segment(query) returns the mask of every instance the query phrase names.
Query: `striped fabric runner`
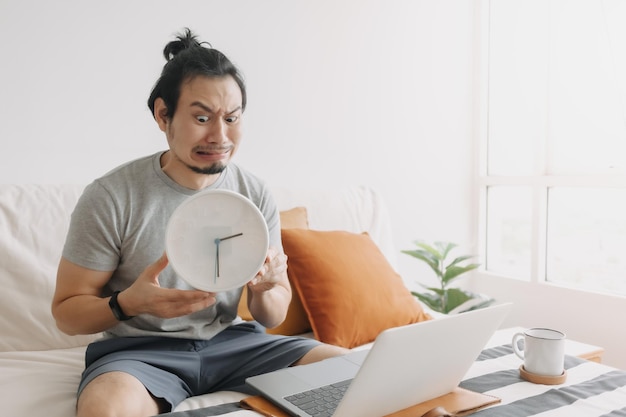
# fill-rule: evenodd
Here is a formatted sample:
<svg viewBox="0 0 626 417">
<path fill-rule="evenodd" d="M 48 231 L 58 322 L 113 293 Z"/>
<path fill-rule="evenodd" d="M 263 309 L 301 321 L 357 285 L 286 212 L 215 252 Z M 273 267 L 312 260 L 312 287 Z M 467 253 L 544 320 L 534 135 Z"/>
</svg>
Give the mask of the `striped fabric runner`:
<svg viewBox="0 0 626 417">
<path fill-rule="evenodd" d="M 550 386 L 529 383 L 520 378 L 519 371 L 521 360 L 514 355 L 511 345 L 504 345 L 484 350 L 472 367 L 461 384 L 463 388 L 496 396 L 502 399 L 501 403 L 475 413 L 474 417 L 521 417 L 530 416 L 553 417 L 575 417 L 579 416 L 594 417 L 626 417 L 626 373 L 607 366 L 573 357 L 566 357 L 565 366 L 568 375 L 565 384 Z"/>
<path fill-rule="evenodd" d="M 565 362 L 567 377 L 565 384 L 551 386 L 535 384 L 522 380 L 518 372 L 521 361 L 513 352 L 510 344 L 486 349 L 481 353 L 460 385 L 464 388 L 477 392 L 489 394 L 502 399 L 500 403 L 472 414 L 473 417 L 626 417 L 626 372 L 600 364 L 568 356 Z M 203 417 L 220 415 L 247 416 L 257 413 L 241 410 L 237 402 L 223 405 L 188 411 L 169 413 L 162 416 L 173 417 Z"/>
</svg>

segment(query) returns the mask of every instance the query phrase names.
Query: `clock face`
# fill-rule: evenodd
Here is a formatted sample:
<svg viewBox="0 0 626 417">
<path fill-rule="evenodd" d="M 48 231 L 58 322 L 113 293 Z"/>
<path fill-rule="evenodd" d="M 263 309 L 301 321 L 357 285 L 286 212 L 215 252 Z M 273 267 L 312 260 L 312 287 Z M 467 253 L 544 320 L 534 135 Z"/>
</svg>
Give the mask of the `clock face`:
<svg viewBox="0 0 626 417">
<path fill-rule="evenodd" d="M 194 288 L 212 292 L 226 291 L 243 286 L 253 278 L 262 266 L 266 258 L 269 242 L 269 234 L 264 217 L 257 207 L 247 198 L 237 193 L 226 190 L 207 190 L 191 196 L 176 208 L 169 220 L 166 232 L 166 250 L 169 261 L 175 272 Z"/>
</svg>

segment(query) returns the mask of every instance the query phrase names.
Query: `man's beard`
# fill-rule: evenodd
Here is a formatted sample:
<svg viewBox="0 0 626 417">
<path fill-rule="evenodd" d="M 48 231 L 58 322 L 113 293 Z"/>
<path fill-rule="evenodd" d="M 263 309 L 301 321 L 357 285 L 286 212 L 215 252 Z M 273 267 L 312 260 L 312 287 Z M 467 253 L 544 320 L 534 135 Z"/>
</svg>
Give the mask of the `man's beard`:
<svg viewBox="0 0 626 417">
<path fill-rule="evenodd" d="M 189 169 L 196 173 L 206 175 L 213 175 L 222 173 L 226 169 L 226 165 L 221 163 L 216 163 L 204 168 L 194 166 L 187 164 L 185 164 Z"/>
</svg>

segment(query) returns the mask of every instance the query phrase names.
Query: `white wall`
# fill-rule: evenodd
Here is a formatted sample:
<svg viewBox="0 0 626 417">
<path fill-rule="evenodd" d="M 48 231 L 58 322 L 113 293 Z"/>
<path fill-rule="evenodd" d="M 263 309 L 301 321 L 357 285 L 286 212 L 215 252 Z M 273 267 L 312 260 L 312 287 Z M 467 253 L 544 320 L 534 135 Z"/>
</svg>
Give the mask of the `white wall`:
<svg viewBox="0 0 626 417">
<path fill-rule="evenodd" d="M 86 1 L 82 0 L 34 1 L 0 0 L 0 156 L 0 183 L 59 182 L 85 183 L 127 160 L 165 148 L 165 141 L 144 104 L 164 62 L 161 49 L 185 25 L 228 55 L 242 70 L 248 83 L 249 105 L 245 115 L 246 138 L 235 160 L 265 178 L 270 184 L 314 188 L 335 187 L 353 183 L 372 186 L 386 197 L 395 230 L 399 270 L 409 282 L 426 272 L 414 259 L 399 253 L 416 239 L 447 239 L 470 245 L 471 159 L 472 4 L 471 0 L 297 0 L 182 1 L 144 0 Z"/>
</svg>

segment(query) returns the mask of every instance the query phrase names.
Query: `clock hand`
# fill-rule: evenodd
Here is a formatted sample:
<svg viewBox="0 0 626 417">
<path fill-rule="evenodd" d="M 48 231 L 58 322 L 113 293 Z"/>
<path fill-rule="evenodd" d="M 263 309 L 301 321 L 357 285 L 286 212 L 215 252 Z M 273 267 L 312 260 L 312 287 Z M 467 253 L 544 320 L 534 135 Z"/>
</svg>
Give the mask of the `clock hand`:
<svg viewBox="0 0 626 417">
<path fill-rule="evenodd" d="M 215 261 L 214 280 L 214 285 L 217 281 L 218 276 L 219 278 L 219 245 L 221 241 L 221 239 L 217 238 L 214 240 L 216 247 Z"/>
<path fill-rule="evenodd" d="M 216 239 L 217 242 L 217 240 L 222 241 L 226 240 L 243 235 L 243 233 L 239 233 L 237 234 L 236 234 L 222 238 Z"/>
<path fill-rule="evenodd" d="M 216 255 L 215 260 L 216 258 L 215 269 L 214 282 L 215 284 L 220 275 L 219 266 L 219 246 L 222 241 L 226 240 L 243 235 L 243 233 L 237 233 L 239 234 L 235 234 L 221 238 L 215 238 L 214 242 L 216 246 Z"/>
</svg>

